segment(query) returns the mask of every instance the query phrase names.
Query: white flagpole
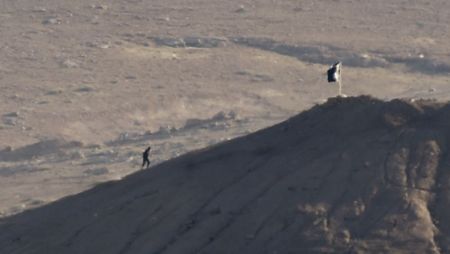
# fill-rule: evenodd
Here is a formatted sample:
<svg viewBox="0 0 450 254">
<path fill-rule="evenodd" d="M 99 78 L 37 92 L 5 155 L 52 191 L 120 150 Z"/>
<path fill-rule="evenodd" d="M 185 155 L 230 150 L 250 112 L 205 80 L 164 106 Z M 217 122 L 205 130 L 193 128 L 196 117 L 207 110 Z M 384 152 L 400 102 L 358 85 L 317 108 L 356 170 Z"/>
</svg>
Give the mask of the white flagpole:
<svg viewBox="0 0 450 254">
<path fill-rule="evenodd" d="M 341 63 L 336 67 L 338 67 L 337 72 L 338 79 L 337 80 L 339 88 L 338 96 L 341 97 L 342 97 L 342 74 L 341 76 L 342 63 Z"/>
</svg>

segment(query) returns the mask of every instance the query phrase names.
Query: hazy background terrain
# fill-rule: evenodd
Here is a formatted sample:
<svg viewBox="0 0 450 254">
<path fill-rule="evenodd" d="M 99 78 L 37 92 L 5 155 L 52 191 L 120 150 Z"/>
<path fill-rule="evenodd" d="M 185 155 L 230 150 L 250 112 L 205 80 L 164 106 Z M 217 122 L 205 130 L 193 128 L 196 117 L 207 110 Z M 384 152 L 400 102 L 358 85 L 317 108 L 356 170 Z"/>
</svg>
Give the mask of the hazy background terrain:
<svg viewBox="0 0 450 254">
<path fill-rule="evenodd" d="M 441 0 L 429 1 L 360 1 L 356 0 L 314 1 L 221 1 L 217 0 L 111 1 L 12 1 L 2 0 L 0 4 L 0 150 L 0 215 L 4 216 L 53 201 L 69 194 L 77 193 L 102 181 L 120 178 L 139 169 L 141 152 L 148 144 L 153 146 L 151 157 L 153 164 L 227 139 L 246 134 L 281 121 L 337 94 L 337 87 L 326 84 L 324 75 L 328 66 L 338 60 L 343 62 L 344 93 L 348 95 L 370 94 L 382 99 L 402 97 L 447 100 L 450 96 L 450 41 L 450 2 Z"/>
</svg>

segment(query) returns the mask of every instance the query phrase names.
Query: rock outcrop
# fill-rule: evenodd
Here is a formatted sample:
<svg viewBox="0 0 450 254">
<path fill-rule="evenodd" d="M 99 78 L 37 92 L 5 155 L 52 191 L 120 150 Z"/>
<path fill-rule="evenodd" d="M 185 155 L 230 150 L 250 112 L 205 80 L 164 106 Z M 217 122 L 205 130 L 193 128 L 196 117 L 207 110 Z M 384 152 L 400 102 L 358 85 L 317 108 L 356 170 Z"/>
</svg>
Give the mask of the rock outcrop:
<svg viewBox="0 0 450 254">
<path fill-rule="evenodd" d="M 88 191 L 0 221 L 0 253 L 46 254 L 51 253 L 218 253 L 448 253 L 450 249 L 450 178 L 448 146 L 450 123 L 450 105 L 426 101 L 411 102 L 398 100 L 387 102 L 368 97 L 334 98 L 280 124 L 253 134 L 217 145 L 208 149 L 190 153 L 147 170 L 131 175 L 120 181 L 102 184 Z"/>
</svg>

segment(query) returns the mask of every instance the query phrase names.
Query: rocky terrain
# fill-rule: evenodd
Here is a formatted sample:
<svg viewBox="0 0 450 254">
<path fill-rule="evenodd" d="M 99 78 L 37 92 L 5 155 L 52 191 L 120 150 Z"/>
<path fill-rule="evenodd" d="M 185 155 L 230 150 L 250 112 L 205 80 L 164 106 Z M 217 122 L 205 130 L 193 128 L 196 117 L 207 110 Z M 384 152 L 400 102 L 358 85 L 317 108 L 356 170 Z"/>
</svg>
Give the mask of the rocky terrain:
<svg viewBox="0 0 450 254">
<path fill-rule="evenodd" d="M 397 100 L 385 102 L 368 97 L 336 98 L 277 125 L 237 139 L 221 143 L 210 148 L 189 153 L 144 171 L 130 175 L 119 181 L 102 184 L 88 191 L 3 220 L 0 225 L 0 252 L 7 253 L 226 253 L 448 253 L 450 246 L 448 227 L 449 190 L 448 151 L 450 109 L 448 104 L 440 104 L 429 101 L 412 102 Z"/>
<path fill-rule="evenodd" d="M 328 66 L 338 60 L 344 63 L 343 75 L 344 93 L 350 95 L 369 94 L 382 99 L 403 98 L 433 98 L 444 101 L 449 99 L 449 59 L 450 7 L 448 1 L 438 0 L 431 2 L 421 0 L 392 2 L 386 0 L 368 3 L 355 0 L 323 1 L 252 1 L 154 0 L 102 1 L 94 2 L 85 0 L 66 2 L 47 0 L 36 2 L 20 1 L 0 1 L 0 180 L 3 190 L 0 196 L 0 217 L 12 214 L 56 200 L 64 196 L 82 191 L 102 181 L 118 179 L 139 169 L 141 152 L 147 145 L 154 145 L 151 156 L 155 163 L 275 124 L 336 95 L 337 88 L 326 83 L 324 75 Z M 204 125 L 186 129 L 192 120 L 211 121 Z M 229 115 L 229 119 L 215 120 L 216 115 Z"/>
<path fill-rule="evenodd" d="M 332 1 L 260 0 L 225 1 L 213 0 L 132 0 L 114 1 L 0 0 L 0 186 L 0 217 L 6 225 L 22 212 L 40 207 L 45 211 L 48 204 L 95 187 L 104 182 L 121 180 L 130 174 L 153 174 L 141 171 L 141 153 L 149 144 L 152 148 L 150 158 L 154 167 L 159 168 L 183 159 L 183 155 L 240 137 L 245 140 L 247 135 L 278 123 L 321 104 L 337 94 L 337 86 L 326 83 L 325 73 L 329 65 L 337 61 L 343 61 L 343 92 L 349 96 L 370 95 L 385 102 L 400 97 L 412 102 L 422 99 L 431 99 L 442 104 L 450 99 L 450 42 L 450 2 L 443 0 L 427 1 L 423 0 L 381 1 L 339 0 Z M 433 237 L 403 237 L 401 241 L 410 242 L 431 251 L 445 250 L 445 230 L 436 221 L 441 219 L 434 205 L 444 199 L 432 197 L 435 191 L 429 191 L 430 197 L 420 197 L 420 206 L 429 209 L 434 224 Z M 353 239 L 368 239 L 369 235 L 351 227 L 341 234 L 347 235 L 339 246 L 329 242 L 338 232 L 330 233 L 320 252 L 333 248 L 365 250 Z M 375 242 L 364 242 L 368 247 L 400 249 L 375 237 Z M 411 157 L 420 160 L 415 153 L 436 146 L 428 143 L 412 149 Z M 383 121 L 402 125 L 402 120 L 388 115 Z M 440 183 L 426 183 L 422 189 L 438 188 Z M 416 140 L 415 134 L 406 134 L 402 138 Z M 367 142 L 363 138 L 360 144 L 350 143 L 363 148 Z M 405 182 L 401 176 L 392 176 L 395 181 Z M 388 196 L 379 196 L 380 200 L 390 203 Z M 8 226 L 11 233 L 21 227 Z M 214 193 L 216 185 L 203 194 Z M 421 228 L 408 231 L 432 232 Z M 330 146 L 336 145 L 337 139 L 330 139 Z M 429 239 L 425 247 L 419 239 Z M 439 141 L 438 147 L 442 150 L 445 142 Z M 7 239 L 15 234 L 4 233 Z M 354 117 L 354 123 L 364 122 Z M 304 247 L 313 252 L 315 247 Z M 429 107 L 419 103 L 419 108 Z"/>
</svg>

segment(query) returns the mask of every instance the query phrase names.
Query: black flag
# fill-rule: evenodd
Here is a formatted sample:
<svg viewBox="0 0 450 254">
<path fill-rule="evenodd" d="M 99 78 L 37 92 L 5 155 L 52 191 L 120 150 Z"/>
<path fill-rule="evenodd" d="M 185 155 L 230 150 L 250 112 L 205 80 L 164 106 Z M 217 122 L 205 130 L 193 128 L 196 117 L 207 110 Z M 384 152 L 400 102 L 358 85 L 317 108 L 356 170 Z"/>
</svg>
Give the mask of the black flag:
<svg viewBox="0 0 450 254">
<path fill-rule="evenodd" d="M 327 72 L 327 76 L 328 82 L 340 82 L 341 62 L 336 62 L 338 63 L 333 64 Z"/>
</svg>

